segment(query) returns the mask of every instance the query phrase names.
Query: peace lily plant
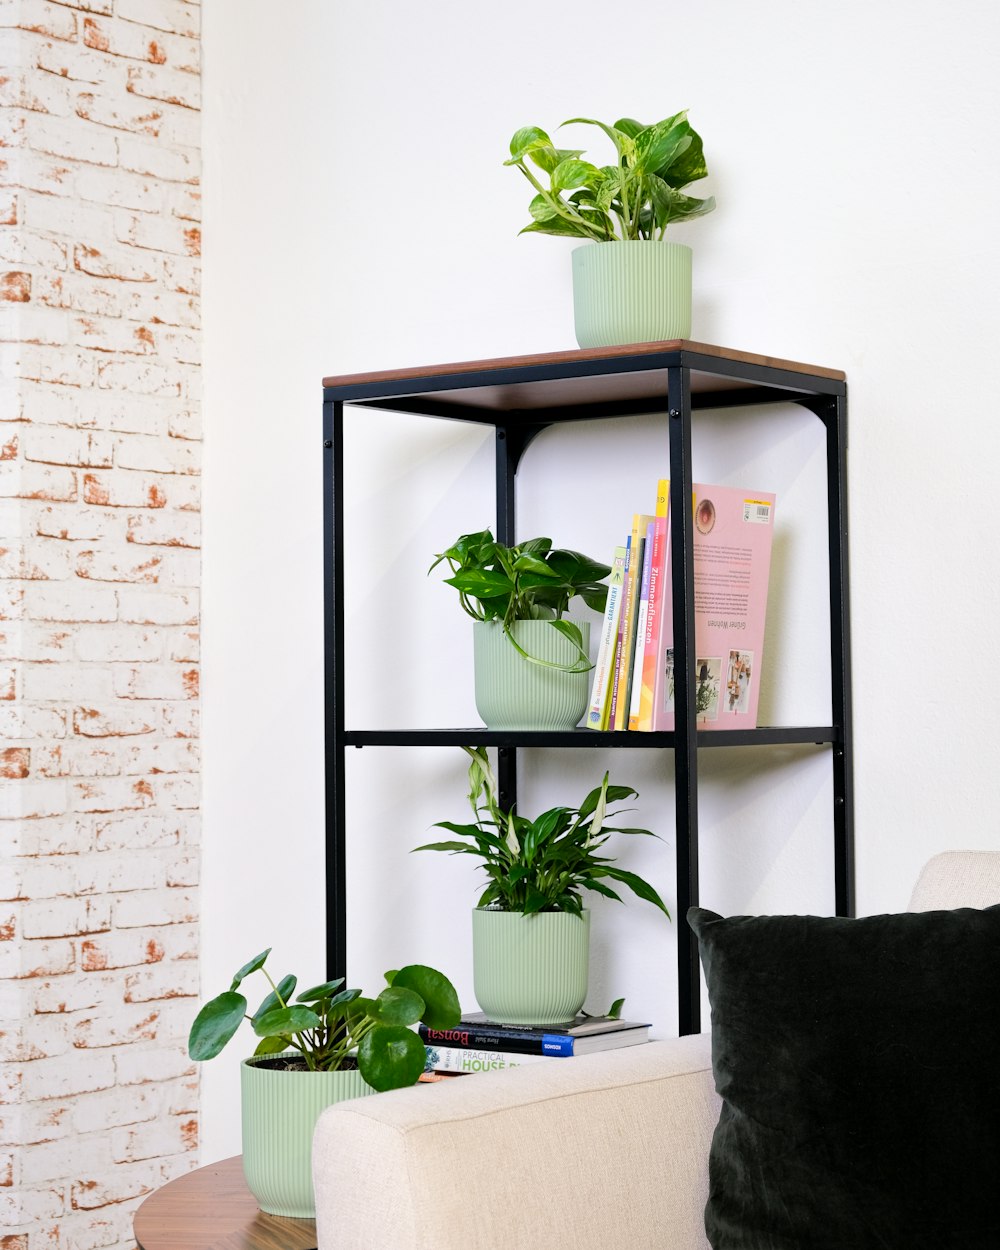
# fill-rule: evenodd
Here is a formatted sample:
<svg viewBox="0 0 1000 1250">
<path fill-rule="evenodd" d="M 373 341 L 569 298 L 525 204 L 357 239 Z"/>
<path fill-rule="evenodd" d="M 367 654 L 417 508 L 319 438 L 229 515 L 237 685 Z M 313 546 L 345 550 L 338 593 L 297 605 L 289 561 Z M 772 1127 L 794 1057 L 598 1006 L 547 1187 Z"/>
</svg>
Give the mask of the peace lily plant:
<svg viewBox="0 0 1000 1250">
<path fill-rule="evenodd" d="M 624 886 L 639 898 L 652 903 L 669 918 L 669 912 L 656 890 L 639 875 L 619 867 L 604 852 L 611 834 L 655 836 L 650 830 L 609 824 L 609 805 L 638 795 L 632 787 L 610 785 L 608 773 L 577 807 L 555 806 L 533 819 L 501 809 L 497 796 L 497 782 L 485 747 L 462 747 L 470 758 L 468 773 L 473 823 L 436 822 L 435 827 L 447 830 L 461 840 L 433 842 L 414 849 L 474 855 L 490 880 L 478 901 L 478 907 L 531 915 L 544 912 L 566 912 L 578 916 L 583 912 L 583 893 L 588 890 L 618 901 L 623 901 L 610 882 Z"/>
<path fill-rule="evenodd" d="M 529 662 L 575 674 L 592 668 L 578 624 L 563 618 L 573 597 L 578 596 L 590 607 L 602 613 L 606 604 L 607 586 L 601 583 L 611 572 L 611 567 L 573 550 L 553 548 L 550 537 L 538 537 L 509 547 L 495 540 L 490 529 L 461 536 L 445 551 L 437 555 L 428 572 L 446 562 L 452 573 L 444 582 L 458 591 L 461 608 L 476 622 L 500 621 L 505 636 L 520 656 Z M 512 629 L 515 621 L 545 620 L 576 649 L 573 663 L 563 664 L 532 655 L 519 643 Z"/>
<path fill-rule="evenodd" d="M 561 125 L 581 124 L 599 127 L 612 142 L 616 156 L 615 163 L 599 167 L 583 159 L 583 150 L 557 148 L 546 132 L 537 126 L 522 127 L 512 137 L 507 165 L 518 168 L 536 191 L 528 207 L 533 221 L 520 231 L 573 237 L 596 242 L 662 240 L 669 225 L 708 214 L 716 205 L 713 197 L 699 199 L 684 193 L 684 188 L 708 175 L 701 138 L 688 123 L 686 110 L 648 126 L 628 117 L 609 124 L 590 118 L 573 118 Z M 548 178 L 547 186 L 535 175 L 532 165 Z"/>
<path fill-rule="evenodd" d="M 189 1033 L 189 1054 L 193 1060 L 208 1060 L 218 1055 L 247 1019 L 259 1041 L 253 1055 L 263 1057 L 292 1053 L 281 1066 L 303 1068 L 313 1072 L 359 1069 L 364 1080 L 378 1092 L 414 1084 L 425 1067 L 425 1048 L 411 1026 L 421 1021 L 435 1029 L 449 1029 L 459 1022 L 460 1008 L 455 988 L 444 974 L 423 965 L 411 965 L 386 974 L 387 986 L 374 998 L 363 996 L 359 989 L 341 989 L 343 978 L 326 982 L 294 995 L 298 979 L 290 973 L 275 984 L 265 966 L 270 947 L 238 969 L 228 989 L 201 1007 Z M 244 979 L 260 971 L 272 988 L 250 1015 L 246 998 L 239 990 Z"/>
</svg>

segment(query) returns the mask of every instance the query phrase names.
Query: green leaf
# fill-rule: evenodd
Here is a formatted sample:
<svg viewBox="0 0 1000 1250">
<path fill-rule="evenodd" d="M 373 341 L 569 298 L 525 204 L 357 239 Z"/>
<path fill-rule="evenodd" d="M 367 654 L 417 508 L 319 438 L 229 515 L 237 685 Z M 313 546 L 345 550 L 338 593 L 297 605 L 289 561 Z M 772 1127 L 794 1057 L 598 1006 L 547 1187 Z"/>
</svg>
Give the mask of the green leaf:
<svg viewBox="0 0 1000 1250">
<path fill-rule="evenodd" d="M 411 1025 L 420 1021 L 424 1007 L 424 999 L 411 989 L 394 984 L 381 992 L 375 1002 L 378 1022 L 389 1025 Z"/>
<path fill-rule="evenodd" d="M 534 222 L 522 228 L 518 233 L 539 233 L 563 237 L 573 237 L 594 240 L 594 233 L 583 224 L 570 221 L 561 217 L 555 217 L 551 221 L 543 222 Z"/>
<path fill-rule="evenodd" d="M 413 851 L 431 850 L 444 852 L 459 853 L 466 852 L 477 853 L 476 848 L 463 843 L 456 842 L 442 841 L 423 845 L 413 848 Z"/>
<path fill-rule="evenodd" d="M 558 149 L 550 146 L 546 147 L 531 148 L 530 158 L 538 167 L 551 176 L 555 169 L 565 160 L 581 156 L 581 151 Z"/>
<path fill-rule="evenodd" d="M 560 215 L 552 202 L 552 197 L 545 193 L 540 193 L 534 197 L 529 205 L 529 211 L 536 222 L 545 222 L 556 218 Z"/>
<path fill-rule="evenodd" d="M 608 586 L 591 586 L 579 587 L 577 592 L 583 599 L 587 606 L 603 615 L 607 605 Z"/>
<path fill-rule="evenodd" d="M 634 139 L 642 131 L 649 128 L 643 124 L 629 118 L 624 118 L 617 120 L 614 124 L 614 128 Z"/>
<path fill-rule="evenodd" d="M 254 1056 L 261 1056 L 272 1055 L 280 1053 L 288 1047 L 285 1038 L 278 1035 L 263 1038 L 254 1050 Z"/>
<path fill-rule="evenodd" d="M 690 145 L 674 161 L 671 167 L 653 170 L 673 188 L 679 189 L 708 175 L 708 171 L 704 156 L 702 139 L 694 130 L 689 128 Z"/>
<path fill-rule="evenodd" d="M 478 598 L 512 591 L 514 587 L 510 579 L 503 573 L 484 569 L 469 569 L 460 572 L 445 580 L 446 584 L 453 586 L 461 592 Z"/>
<path fill-rule="evenodd" d="M 658 227 L 662 229 L 671 222 L 683 221 L 703 215 L 713 210 L 716 205 L 713 197 L 703 200 L 687 196 L 680 191 L 669 186 L 663 178 L 652 175 L 647 180 Z"/>
<path fill-rule="evenodd" d="M 620 158 L 628 160 L 634 156 L 635 145 L 633 139 L 629 134 L 612 126 L 594 119 L 582 118 L 573 118 L 561 123 L 561 127 L 573 124 L 584 124 L 596 126 L 603 130 L 612 141 Z"/>
<path fill-rule="evenodd" d="M 610 1019 L 620 1019 L 623 1006 L 625 1001 L 624 997 L 615 1000 L 609 1008 L 606 1014 Z"/>
<path fill-rule="evenodd" d="M 547 147 L 552 148 L 552 141 L 546 133 L 538 127 L 530 126 L 519 129 L 512 137 L 509 145 L 511 156 L 504 164 L 509 165 L 520 162 L 534 150 Z"/>
<path fill-rule="evenodd" d="M 591 163 L 575 158 L 570 158 L 560 162 L 551 174 L 552 190 L 557 191 L 570 190 L 578 187 L 591 185 L 601 177 L 600 171 Z"/>
<path fill-rule="evenodd" d="M 597 582 L 609 576 L 611 572 L 611 566 L 593 559 L 577 551 L 561 549 L 550 551 L 547 563 L 563 580 L 575 586 Z"/>
<path fill-rule="evenodd" d="M 288 1007 L 275 1009 L 253 1021 L 254 1032 L 261 1037 L 288 1035 L 319 1027 L 322 1022 L 321 1017 L 306 1006 L 294 1005 Z"/>
<path fill-rule="evenodd" d="M 362 1076 L 377 1091 L 382 1092 L 415 1084 L 424 1069 L 426 1058 L 425 1047 L 416 1034 L 403 1026 L 376 1025 L 362 1040 L 358 1050 L 358 1061 Z"/>
<path fill-rule="evenodd" d="M 670 914 L 656 890 L 643 879 L 636 874 L 614 866 L 608 865 L 594 871 L 594 876 L 609 876 L 627 886 L 636 896 L 657 906 L 670 919 Z"/>
<path fill-rule="evenodd" d="M 296 1001 L 306 1003 L 328 998 L 344 983 L 344 978 L 338 978 L 310 988 L 298 994 Z M 347 993 L 356 993 L 354 990 Z"/>
<path fill-rule="evenodd" d="M 246 1013 L 247 1001 L 243 995 L 228 990 L 202 1006 L 191 1027 L 188 1042 L 188 1053 L 193 1060 L 202 1061 L 216 1057 L 236 1032 Z"/>
<path fill-rule="evenodd" d="M 450 980 L 442 973 L 425 965 L 413 964 L 400 969 L 393 986 L 410 989 L 423 1000 L 424 1010 L 420 1018 L 430 1027 L 436 1029 L 447 1029 L 455 1026 L 460 1019 L 461 1010 L 456 990 Z"/>
<path fill-rule="evenodd" d="M 257 1009 L 252 1018 L 257 1019 L 275 1008 L 288 1003 L 297 983 L 297 978 L 290 973 L 280 981 L 277 987 L 268 994 Z"/>
<path fill-rule="evenodd" d="M 669 123 L 660 123 L 642 132 L 636 139 L 636 170 L 645 173 L 655 173 L 662 169 L 669 169 L 678 158 L 691 146 L 692 140 L 689 127 L 684 123 L 674 123 L 672 118 Z"/>
<path fill-rule="evenodd" d="M 239 986 L 243 979 L 255 971 L 259 970 L 264 964 L 272 948 L 269 947 L 246 964 L 235 974 L 231 983 L 230 990 L 235 991 Z"/>
</svg>

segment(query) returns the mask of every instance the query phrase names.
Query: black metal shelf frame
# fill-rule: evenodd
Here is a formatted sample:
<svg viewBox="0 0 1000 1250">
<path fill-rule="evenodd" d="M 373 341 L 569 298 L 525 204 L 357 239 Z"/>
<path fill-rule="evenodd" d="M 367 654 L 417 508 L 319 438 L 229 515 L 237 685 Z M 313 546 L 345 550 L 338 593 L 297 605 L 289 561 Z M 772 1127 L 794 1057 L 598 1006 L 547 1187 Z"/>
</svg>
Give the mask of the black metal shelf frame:
<svg viewBox="0 0 1000 1250">
<path fill-rule="evenodd" d="M 480 744 L 497 746 L 500 793 L 508 805 L 516 800 L 517 750 L 534 747 L 662 749 L 672 751 L 675 771 L 676 899 L 678 958 L 678 1024 L 681 1035 L 700 1030 L 701 986 L 696 943 L 684 920 L 688 907 L 698 903 L 698 751 L 703 748 L 820 744 L 832 750 L 834 901 L 836 915 L 854 914 L 853 782 L 846 478 L 846 383 L 827 376 L 701 352 L 691 345 L 621 356 L 485 363 L 484 368 L 443 367 L 440 373 L 343 382 L 324 387 L 324 502 L 327 968 L 329 977 L 346 976 L 345 755 L 347 747 Z M 489 424 L 495 426 L 496 480 L 496 533 L 501 542 L 515 542 L 515 476 L 521 457 L 536 434 L 559 422 L 666 412 L 669 428 L 670 528 L 675 666 L 675 730 L 671 733 L 503 732 L 468 728 L 421 730 L 349 730 L 344 723 L 344 659 L 343 424 L 345 404 Z M 739 407 L 792 401 L 813 413 L 826 429 L 832 725 L 699 733 L 696 729 L 692 650 L 694 640 L 693 516 L 681 501 L 692 497 L 692 414 L 699 409 Z M 602 378 L 631 373 L 656 375 L 655 394 L 549 405 L 518 404 L 520 389 L 556 380 Z M 692 377 L 710 378 L 714 389 L 692 391 Z M 483 388 L 492 388 L 493 404 L 475 403 Z"/>
</svg>

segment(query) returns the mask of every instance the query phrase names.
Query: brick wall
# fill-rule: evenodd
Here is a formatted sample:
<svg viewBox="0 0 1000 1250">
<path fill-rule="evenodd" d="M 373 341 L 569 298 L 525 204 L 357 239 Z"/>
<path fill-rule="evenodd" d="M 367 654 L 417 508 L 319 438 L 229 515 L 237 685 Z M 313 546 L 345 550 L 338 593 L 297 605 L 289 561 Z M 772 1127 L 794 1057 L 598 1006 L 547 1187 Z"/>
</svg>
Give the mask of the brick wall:
<svg viewBox="0 0 1000 1250">
<path fill-rule="evenodd" d="M 144 1194 L 193 1165 L 197 1141 L 197 1085 L 183 1045 L 197 991 L 199 526 L 200 518 L 199 294 L 200 6 L 194 0 L 0 0 L 0 995 L 0 1250 L 76 1250 L 130 1246 L 133 1209 Z"/>
</svg>

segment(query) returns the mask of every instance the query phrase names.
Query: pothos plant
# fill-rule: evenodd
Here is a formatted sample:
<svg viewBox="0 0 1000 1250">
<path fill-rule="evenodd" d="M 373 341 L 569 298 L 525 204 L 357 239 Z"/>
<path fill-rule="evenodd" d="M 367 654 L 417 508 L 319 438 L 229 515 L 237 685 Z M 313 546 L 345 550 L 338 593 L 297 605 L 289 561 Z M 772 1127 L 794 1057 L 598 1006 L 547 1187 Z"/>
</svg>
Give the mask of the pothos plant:
<svg viewBox="0 0 1000 1250">
<path fill-rule="evenodd" d="M 607 772 L 599 786 L 590 791 L 577 807 L 553 807 L 532 820 L 512 810 L 504 812 L 498 802 L 496 780 L 485 747 L 462 747 L 469 756 L 469 800 L 475 823 L 436 822 L 435 827 L 447 830 L 461 840 L 433 842 L 417 848 L 477 856 L 489 880 L 477 906 L 526 914 L 555 911 L 582 914 L 584 890 L 622 901 L 610 882 L 623 885 L 639 898 L 651 902 L 669 918 L 669 912 L 655 889 L 639 875 L 618 867 L 603 853 L 611 834 L 657 836 L 648 830 L 607 824 L 609 805 L 637 795 L 632 787 L 610 785 Z"/>
<path fill-rule="evenodd" d="M 489 529 L 461 536 L 447 550 L 437 555 L 428 572 L 447 562 L 452 575 L 444 581 L 458 591 L 462 609 L 476 621 L 499 621 L 509 642 L 523 658 L 531 662 L 569 672 L 583 672 L 593 667 L 584 648 L 581 631 L 576 623 L 563 619 L 572 598 L 578 596 L 599 613 L 604 611 L 608 587 L 601 582 L 611 573 L 611 567 L 576 551 L 553 548 L 551 538 L 539 537 L 511 546 L 498 543 Z M 571 664 L 562 664 L 531 655 L 518 642 L 510 628 L 515 621 L 546 620 L 576 648 L 577 656 Z"/>
<path fill-rule="evenodd" d="M 704 215 L 716 207 L 713 196 L 701 200 L 684 193 L 683 188 L 708 175 L 701 137 L 689 126 L 686 110 L 648 126 L 627 117 L 610 124 L 588 118 L 573 118 L 562 126 L 578 123 L 599 127 L 613 143 L 617 162 L 599 167 L 582 159 L 583 150 L 557 148 L 545 131 L 533 125 L 518 130 L 511 139 L 508 166 L 518 167 L 536 192 L 529 206 L 532 222 L 521 231 L 573 237 L 594 241 L 662 240 L 668 225 Z M 532 170 L 528 162 L 547 176 L 549 185 L 545 187 Z"/>
<path fill-rule="evenodd" d="M 343 978 L 322 983 L 294 996 L 298 978 L 289 973 L 276 985 L 264 965 L 271 947 L 240 967 L 227 990 L 204 1005 L 191 1026 L 188 1045 L 191 1059 L 208 1060 L 219 1054 L 246 1018 L 259 1040 L 254 1056 L 273 1056 L 290 1051 L 293 1055 L 285 1066 L 328 1072 L 357 1067 L 365 1081 L 379 1092 L 414 1084 L 425 1067 L 425 1047 L 410 1026 L 420 1021 L 437 1030 L 455 1027 L 460 1017 L 459 999 L 451 982 L 442 973 L 423 965 L 411 965 L 386 974 L 387 986 L 374 998 L 364 997 L 359 989 L 341 989 Z M 238 989 L 247 977 L 260 970 L 272 988 L 252 1014 L 248 1014 L 248 1001 Z"/>
</svg>

